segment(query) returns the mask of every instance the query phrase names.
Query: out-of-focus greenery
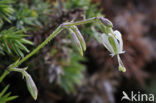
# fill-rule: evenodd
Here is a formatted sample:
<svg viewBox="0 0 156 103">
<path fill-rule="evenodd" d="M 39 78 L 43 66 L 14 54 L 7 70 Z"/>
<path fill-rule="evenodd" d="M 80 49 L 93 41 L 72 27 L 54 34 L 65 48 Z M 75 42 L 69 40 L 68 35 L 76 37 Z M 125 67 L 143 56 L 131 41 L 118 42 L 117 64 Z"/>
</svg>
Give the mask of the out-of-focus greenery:
<svg viewBox="0 0 156 103">
<path fill-rule="evenodd" d="M 68 1 L 64 3 L 64 7 L 68 10 L 79 8 L 84 9 L 85 11 L 85 15 L 84 13 L 85 18 L 89 18 L 93 17 L 102 16 L 101 11 L 101 9 L 100 11 L 97 5 L 99 4 L 93 3 L 95 4 L 91 3 L 91 0 L 66 0 Z M 87 38 L 88 39 L 92 36 L 93 32 L 91 29 L 92 24 L 87 24 L 83 26 L 80 30 L 81 30 L 82 34 L 84 34 Z M 93 24 L 97 27 L 95 28 L 100 28 L 99 25 L 95 24 Z"/>
<path fill-rule="evenodd" d="M 11 92 L 6 93 L 9 87 L 9 85 L 7 85 L 0 93 L 0 103 L 6 103 L 13 100 L 17 98 L 19 96 L 10 96 L 11 94 Z"/>
<path fill-rule="evenodd" d="M 69 10 L 77 8 L 81 8 L 88 9 L 90 4 L 91 0 L 66 0 L 68 1 L 64 3 L 66 4 L 64 4 L 67 10 L 68 9 Z"/>
<path fill-rule="evenodd" d="M 11 22 L 8 17 L 12 16 L 11 15 L 14 11 L 11 4 L 15 1 L 13 0 L 1 0 L 0 3 L 0 27 L 3 25 L 4 21 L 2 20 L 8 21 L 6 22 Z"/>
<path fill-rule="evenodd" d="M 28 0 L 24 2 L 20 1 L 16 2 L 19 4 L 15 6 L 15 11 L 16 11 L 12 17 L 11 19 L 14 21 L 16 21 L 16 25 L 17 29 L 22 29 L 26 31 L 27 28 L 32 29 L 33 29 L 37 26 L 41 27 L 42 25 L 47 24 L 51 19 L 47 16 L 50 15 L 51 11 L 52 11 L 49 3 L 47 2 L 42 1 L 44 0 L 34 0 L 32 1 Z"/>
<path fill-rule="evenodd" d="M 62 73 L 61 78 L 59 84 L 67 93 L 74 93 L 75 91 L 75 86 L 77 85 L 79 85 L 83 82 L 81 81 L 83 78 L 83 71 L 85 71 L 85 66 L 79 62 L 85 60 L 85 57 L 80 56 L 77 52 L 73 52 L 73 50 L 75 51 L 74 45 L 72 48 L 72 53 L 70 53 L 71 55 L 69 57 L 70 62 L 63 60 L 61 66 L 63 70 L 63 75 Z M 66 0 L 68 1 L 63 1 L 64 8 L 68 11 L 79 8 L 84 9 L 85 11 L 84 17 L 86 18 L 97 17 L 95 16 L 100 16 L 102 15 L 100 11 L 97 6 L 97 4 L 93 4 L 92 5 L 91 0 Z M 92 24 L 85 24 L 87 25 L 82 25 L 80 30 L 82 34 L 84 34 L 87 40 L 88 39 L 92 36 L 93 31 L 91 29 Z M 58 2 L 57 1 L 55 7 L 58 9 L 60 9 L 59 6 Z M 96 28 L 99 28 L 99 26 L 95 24 Z M 53 51 L 55 51 L 54 49 Z"/>
<path fill-rule="evenodd" d="M 89 18 L 98 16 L 102 15 L 100 11 L 97 6 L 97 4 L 93 4 L 92 5 L 91 0 L 66 0 L 68 1 L 64 3 L 65 8 L 68 10 L 79 8 L 83 9 L 82 8 L 84 9 L 86 13 L 85 14 L 86 18 Z"/>
<path fill-rule="evenodd" d="M 85 65 L 81 64 L 83 63 L 80 63 L 86 61 L 86 58 L 82 56 L 77 52 L 76 53 L 76 48 L 71 47 L 70 48 L 68 44 L 63 44 L 65 45 L 61 48 L 65 48 L 65 50 L 69 53 L 66 58 L 59 58 L 58 61 L 56 57 L 56 59 L 58 64 L 59 64 L 59 68 L 61 69 L 61 73 L 59 75 L 58 81 L 58 85 L 66 91 L 66 93 L 74 93 L 75 91 L 75 86 L 81 85 L 82 84 L 83 74 L 85 70 Z M 51 53 L 52 58 L 53 56 L 54 58 L 56 54 L 57 55 L 60 50 L 57 48 L 52 48 L 50 53 Z M 68 40 L 67 38 L 66 40 Z M 70 39 L 69 40 L 70 42 Z"/>
<path fill-rule="evenodd" d="M 37 16 L 39 22 L 43 25 L 49 23 L 49 21 L 52 19 L 47 15 L 51 15 L 52 13 L 52 7 L 50 3 L 51 2 L 46 1 L 46 2 L 43 0 L 32 0 L 32 2 L 31 0 L 32 4 L 30 8 L 35 11 L 37 11 L 32 13 L 32 14 Z"/>
<path fill-rule="evenodd" d="M 28 27 L 38 25 L 40 26 L 41 25 L 39 21 L 38 20 L 38 15 L 36 11 L 35 10 L 31 10 L 28 6 L 29 5 L 24 4 L 20 4 L 14 15 L 15 16 L 13 16 L 16 21 L 16 25 L 17 29 L 22 29 L 26 31 L 26 27 Z"/>
<path fill-rule="evenodd" d="M 62 65 L 63 69 L 63 73 L 61 77 L 60 84 L 59 84 L 67 93 L 74 92 L 75 92 L 75 87 L 73 86 L 78 85 L 82 84 L 81 83 L 82 78 L 83 80 L 83 72 L 85 68 L 85 66 L 84 65 L 80 63 L 80 61 L 84 61 L 84 57 L 80 56 L 79 54 L 73 53 L 70 55 L 70 61 L 68 62 L 64 60 L 65 61 L 61 61 L 64 62 L 64 65 Z"/>
</svg>

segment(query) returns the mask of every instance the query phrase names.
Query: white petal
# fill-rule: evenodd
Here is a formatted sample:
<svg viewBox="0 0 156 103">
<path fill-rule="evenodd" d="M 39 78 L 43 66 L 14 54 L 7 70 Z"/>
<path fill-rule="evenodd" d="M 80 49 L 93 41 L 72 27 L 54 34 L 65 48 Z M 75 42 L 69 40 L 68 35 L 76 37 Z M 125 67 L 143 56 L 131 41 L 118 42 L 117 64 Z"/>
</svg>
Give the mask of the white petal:
<svg viewBox="0 0 156 103">
<path fill-rule="evenodd" d="M 114 36 L 110 35 L 114 40 L 116 46 L 117 52 L 117 54 L 120 54 L 120 45 L 118 41 Z"/>
<path fill-rule="evenodd" d="M 120 49 L 119 52 L 121 52 L 122 54 L 123 50 L 123 42 L 121 33 L 119 31 L 115 30 L 114 33 L 116 37 L 119 41 L 120 48 L 119 46 Z"/>
<path fill-rule="evenodd" d="M 104 46 L 105 46 L 107 50 L 113 54 L 115 54 L 113 48 L 112 49 L 111 45 L 108 40 L 108 36 L 106 34 L 102 34 L 102 36 L 101 36 L 103 40 L 104 41 L 102 41 Z"/>
</svg>

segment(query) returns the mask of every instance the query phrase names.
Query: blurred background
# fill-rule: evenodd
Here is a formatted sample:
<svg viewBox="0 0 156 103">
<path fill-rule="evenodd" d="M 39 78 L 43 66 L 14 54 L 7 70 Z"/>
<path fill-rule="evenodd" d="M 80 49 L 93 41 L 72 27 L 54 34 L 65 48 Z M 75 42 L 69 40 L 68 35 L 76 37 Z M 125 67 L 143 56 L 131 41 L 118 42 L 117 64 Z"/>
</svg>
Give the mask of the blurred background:
<svg viewBox="0 0 156 103">
<path fill-rule="evenodd" d="M 20 96 L 11 103 L 121 103 L 122 91 L 129 93 L 132 91 L 136 92 L 156 94 L 156 28 L 156 0 L 48 0 L 16 0 L 16 3 L 11 5 L 15 8 L 16 12 L 10 19 L 14 22 L 12 24 L 4 23 L 3 29 L 7 26 L 14 26 L 18 29 L 26 30 L 24 32 L 30 36 L 26 38 L 33 42 L 33 46 L 26 45 L 29 50 L 31 51 L 38 45 L 44 41 L 50 34 L 53 31 L 62 23 L 73 20 L 76 21 L 82 20 L 85 18 L 89 18 L 99 16 L 103 16 L 111 20 L 114 25 L 113 30 L 119 30 L 123 36 L 125 54 L 120 55 L 124 64 L 127 69 L 128 70 L 124 73 L 118 71 L 118 65 L 116 57 L 112 58 L 104 47 L 104 46 L 98 43 L 93 36 L 92 26 L 98 27 L 97 25 L 89 24 L 78 26 L 85 39 L 87 45 L 87 49 L 82 58 L 79 54 L 72 43 L 69 33 L 66 31 L 62 32 L 35 55 L 23 64 L 20 66 L 23 67 L 28 66 L 28 70 L 35 82 L 39 91 L 39 95 L 37 101 L 33 100 L 27 89 L 25 82 L 22 78 L 21 74 L 13 72 L 8 75 L 0 86 L 2 89 L 8 84 L 10 84 L 9 90 L 14 95 Z M 17 58 L 20 57 L 17 55 L 10 56 L 8 55 L 0 55 L 0 66 L 3 70 Z M 124 103 L 132 103 L 127 101 Z M 144 103 L 151 103 L 149 102 L 141 102 Z"/>
</svg>

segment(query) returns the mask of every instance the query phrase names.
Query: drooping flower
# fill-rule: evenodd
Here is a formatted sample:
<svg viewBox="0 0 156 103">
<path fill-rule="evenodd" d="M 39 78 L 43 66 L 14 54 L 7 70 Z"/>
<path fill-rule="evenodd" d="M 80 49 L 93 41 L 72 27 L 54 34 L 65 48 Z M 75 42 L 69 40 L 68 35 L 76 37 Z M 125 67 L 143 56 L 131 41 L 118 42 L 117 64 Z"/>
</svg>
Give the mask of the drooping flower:
<svg viewBox="0 0 156 103">
<path fill-rule="evenodd" d="M 94 33 L 95 38 L 97 39 L 99 43 L 103 44 L 106 48 L 111 54 L 112 57 L 116 55 L 118 59 L 119 67 L 118 66 L 119 71 L 125 72 L 126 70 L 123 64 L 119 55 L 125 52 L 124 50 L 123 52 L 123 43 L 122 36 L 120 32 L 116 30 L 114 32 L 111 28 L 110 31 L 108 34 L 104 33 L 101 33 L 97 32 L 93 27 L 92 29 Z"/>
</svg>

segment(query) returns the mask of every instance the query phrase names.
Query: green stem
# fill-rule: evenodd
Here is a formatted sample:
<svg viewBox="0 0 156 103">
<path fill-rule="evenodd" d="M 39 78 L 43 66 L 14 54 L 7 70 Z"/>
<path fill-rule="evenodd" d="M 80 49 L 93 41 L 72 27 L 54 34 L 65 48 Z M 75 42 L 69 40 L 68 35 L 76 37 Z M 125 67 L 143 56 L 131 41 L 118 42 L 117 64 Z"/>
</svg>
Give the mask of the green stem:
<svg viewBox="0 0 156 103">
<path fill-rule="evenodd" d="M 80 25 L 90 23 L 95 21 L 99 18 L 96 17 L 95 17 L 85 20 L 80 21 L 71 23 L 72 22 L 66 23 L 64 23 L 64 26 L 69 27 L 74 25 L 77 26 L 75 25 Z"/>
<path fill-rule="evenodd" d="M 5 77 L 10 73 L 8 72 L 10 71 L 6 70 L 5 71 L 0 77 L 0 84 L 2 82 Z"/>
<path fill-rule="evenodd" d="M 11 67 L 3 73 L 0 77 L 0 84 L 2 82 L 4 78 L 8 75 L 10 71 L 15 71 L 11 69 L 17 67 L 18 67 L 18 66 L 31 57 L 35 54 L 43 47 L 52 39 L 58 34 L 65 28 L 67 28 L 74 25 L 78 25 L 90 23 L 95 21 L 99 19 L 95 17 L 92 18 L 76 22 L 72 22 L 71 24 L 71 22 L 67 23 L 65 23 L 59 26 L 47 39 L 36 48 L 30 53 L 27 55 L 16 64 L 15 65 Z"/>
<path fill-rule="evenodd" d="M 35 49 L 30 53 L 27 55 L 16 64 L 16 66 L 18 66 L 28 59 L 36 53 L 43 47 L 52 39 L 63 30 L 62 26 L 59 26 L 46 40 Z"/>
</svg>

